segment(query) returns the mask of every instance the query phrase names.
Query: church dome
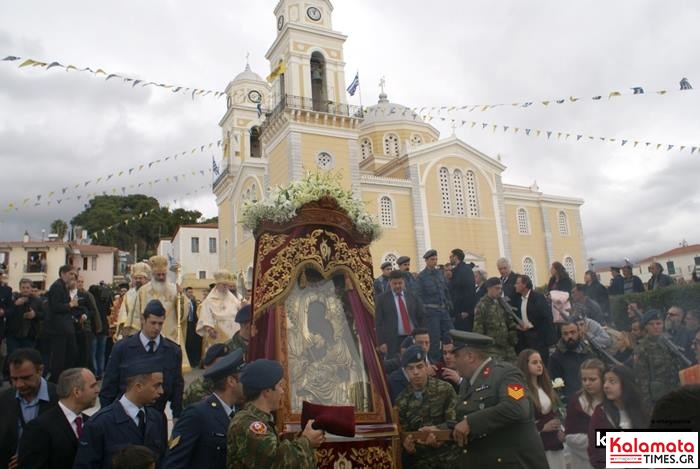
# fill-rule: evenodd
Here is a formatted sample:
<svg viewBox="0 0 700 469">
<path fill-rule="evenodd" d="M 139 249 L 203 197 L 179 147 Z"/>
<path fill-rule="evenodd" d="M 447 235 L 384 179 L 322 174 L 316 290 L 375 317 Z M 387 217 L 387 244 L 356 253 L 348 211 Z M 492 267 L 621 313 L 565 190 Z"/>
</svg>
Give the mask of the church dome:
<svg viewBox="0 0 700 469">
<path fill-rule="evenodd" d="M 249 64 L 246 64 L 246 67 L 244 71 L 240 73 L 234 78 L 233 82 L 247 81 L 251 81 L 264 82 L 264 81 L 259 75 L 252 71 Z"/>
<path fill-rule="evenodd" d="M 386 93 L 382 92 L 379 96 L 379 100 L 378 104 L 368 107 L 364 115 L 363 126 L 381 123 L 408 121 L 413 121 L 423 123 L 423 121 L 417 113 L 411 109 L 403 105 L 390 102 Z"/>
</svg>

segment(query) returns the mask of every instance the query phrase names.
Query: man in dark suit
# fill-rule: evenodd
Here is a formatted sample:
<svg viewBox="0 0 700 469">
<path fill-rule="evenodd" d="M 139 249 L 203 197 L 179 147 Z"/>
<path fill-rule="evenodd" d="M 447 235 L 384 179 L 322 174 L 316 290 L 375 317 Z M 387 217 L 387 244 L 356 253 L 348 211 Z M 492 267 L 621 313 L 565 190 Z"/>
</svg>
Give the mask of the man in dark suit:
<svg viewBox="0 0 700 469">
<path fill-rule="evenodd" d="M 515 349 L 518 353 L 527 348 L 537 350 L 546 366 L 549 356 L 549 345 L 556 342 L 551 307 L 543 295 L 533 290 L 532 280 L 527 275 L 518 275 L 515 286 L 519 299 L 514 305 L 517 309 L 517 313 L 520 318 L 520 323 L 517 327 L 518 331 L 518 342 Z"/>
<path fill-rule="evenodd" d="M 42 377 L 43 365 L 40 353 L 33 349 L 18 349 L 8 358 L 10 377 L 12 389 L 8 389 L 0 393 L 0 467 L 12 469 L 16 467 L 17 461 L 16 453 L 19 439 L 26 425 L 37 417 L 51 409 L 56 405 L 57 399 L 55 386 L 47 381 Z"/>
<path fill-rule="evenodd" d="M 78 440 L 82 434 L 84 425 L 88 418 L 83 412 L 95 405 L 99 390 L 99 386 L 92 372 L 84 368 L 73 368 L 64 371 L 59 378 L 56 388 L 56 392 L 59 399 L 57 406 L 49 410 L 27 424 L 20 440 L 18 456 L 18 469 L 72 469 L 77 450 Z"/>
<path fill-rule="evenodd" d="M 185 342 L 185 348 L 190 365 L 194 368 L 199 367 L 202 349 L 202 338 L 196 331 L 198 319 L 197 310 L 199 304 L 194 295 L 193 287 L 187 287 L 185 290 L 185 294 L 187 298 L 185 305 L 185 314 L 187 314 L 187 326 Z"/>
<path fill-rule="evenodd" d="M 401 343 L 412 331 L 416 327 L 424 327 L 424 311 L 422 303 L 411 293 L 404 291 L 404 280 L 401 271 L 391 271 L 390 276 L 390 290 L 378 296 L 376 300 L 375 311 L 375 320 L 378 348 L 385 358 L 394 358 L 399 352 L 399 347 Z"/>
<path fill-rule="evenodd" d="M 171 469 L 207 468 L 214 469 L 226 469 L 227 443 L 226 437 L 231 418 L 244 402 L 244 398 L 238 378 L 238 374 L 244 362 L 243 350 L 239 349 L 219 360 L 205 371 L 204 378 L 212 382 L 214 392 L 202 400 L 186 408 L 173 428 L 168 451 L 164 461 L 164 467 Z"/>
<path fill-rule="evenodd" d="M 449 282 L 448 286 L 453 307 L 453 319 L 455 328 L 459 330 L 471 331 L 473 329 L 474 315 L 474 309 L 476 302 L 475 280 L 472 266 L 464 263 L 465 253 L 460 249 L 452 249 L 450 257 L 450 261 L 452 265 L 452 276 Z"/>
<path fill-rule="evenodd" d="M 63 370 L 72 366 L 77 358 L 77 347 L 73 312 L 78 306 L 77 298 L 71 299 L 69 293 L 69 283 L 77 278 L 73 266 L 65 265 L 59 269 L 59 278 L 51 286 L 48 293 L 48 314 L 45 324 L 46 333 L 49 337 L 51 361 L 50 368 L 51 372 L 50 379 L 54 384 Z"/>
<path fill-rule="evenodd" d="M 182 410 L 182 399 L 184 387 L 184 381 L 182 373 L 182 352 L 179 345 L 161 335 L 161 331 L 165 320 L 165 309 L 159 300 L 151 300 L 144 309 L 141 331 L 120 341 L 114 346 L 106 368 L 99 397 L 102 407 L 112 403 L 125 391 L 127 384 L 127 377 L 124 373 L 125 365 L 152 357 L 158 360 L 161 365 L 163 376 L 163 391 L 153 406 L 161 412 L 165 410 L 166 403 L 170 400 L 170 405 L 174 418 L 178 418 Z"/>
<path fill-rule="evenodd" d="M 501 258 L 497 260 L 497 267 L 500 274 L 503 296 L 509 301 L 512 306 L 517 306 L 517 294 L 515 290 L 515 283 L 518 275 L 512 271 L 510 260 L 506 258 Z"/>
<path fill-rule="evenodd" d="M 149 448 L 156 456 L 158 468 L 162 467 L 162 462 L 167 446 L 167 421 L 164 414 L 150 406 L 157 401 L 163 392 L 163 378 L 162 367 L 157 358 L 149 357 L 124 366 L 122 372 L 126 378 L 127 386 L 124 395 L 118 400 L 102 408 L 89 419 L 80 439 L 73 469 L 108 469 L 112 467 L 112 459 L 120 450 L 131 445 L 140 445 Z"/>
</svg>

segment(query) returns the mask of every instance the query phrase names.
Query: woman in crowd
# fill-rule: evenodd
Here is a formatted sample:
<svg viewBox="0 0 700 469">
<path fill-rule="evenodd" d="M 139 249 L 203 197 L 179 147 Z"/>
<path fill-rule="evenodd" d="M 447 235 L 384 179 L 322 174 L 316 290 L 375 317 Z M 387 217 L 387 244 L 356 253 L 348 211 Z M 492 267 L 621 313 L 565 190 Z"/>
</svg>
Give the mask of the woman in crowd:
<svg viewBox="0 0 700 469">
<path fill-rule="evenodd" d="M 603 381 L 605 370 L 605 366 L 603 362 L 597 359 L 588 359 L 581 364 L 580 373 L 582 388 L 571 400 L 568 404 L 564 428 L 565 426 L 566 441 L 571 457 L 571 469 L 591 469 L 588 453 L 588 430 L 591 417 L 596 407 L 602 403 L 604 398 L 603 389 Z"/>
<path fill-rule="evenodd" d="M 551 266 L 551 277 L 549 281 L 547 291 L 557 290 L 560 291 L 564 291 L 570 294 L 573 287 L 572 281 L 564 266 L 560 262 L 554 261 Z"/>
<path fill-rule="evenodd" d="M 539 353 L 532 349 L 524 349 L 518 356 L 518 366 L 525 376 L 528 389 L 535 408 L 536 425 L 541 437 L 550 469 L 562 469 L 566 468 L 562 442 L 564 438 L 562 425 L 557 412 L 557 407 L 560 403 L 559 398 L 554 390 L 546 368 Z"/>
<path fill-rule="evenodd" d="M 591 418 L 588 433 L 588 452 L 591 464 L 594 468 L 599 469 L 605 468 L 605 448 L 595 448 L 596 436 L 594 432 L 598 429 L 643 429 L 649 427 L 648 415 L 634 381 L 634 375 L 630 369 L 622 365 L 615 365 L 605 373 L 603 387 L 604 398 L 602 403 L 597 406 Z"/>
</svg>

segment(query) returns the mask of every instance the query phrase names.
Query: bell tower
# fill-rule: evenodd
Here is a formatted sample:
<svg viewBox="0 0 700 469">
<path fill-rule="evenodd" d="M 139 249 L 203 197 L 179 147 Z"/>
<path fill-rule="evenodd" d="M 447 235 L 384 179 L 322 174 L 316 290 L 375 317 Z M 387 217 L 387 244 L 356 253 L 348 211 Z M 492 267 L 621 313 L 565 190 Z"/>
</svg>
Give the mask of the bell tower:
<svg viewBox="0 0 700 469">
<path fill-rule="evenodd" d="M 347 105 L 343 49 L 347 36 L 333 30 L 332 21 L 333 6 L 329 0 L 280 0 L 275 9 L 277 36 L 265 57 L 270 61 L 270 74 L 268 78 L 271 88 L 267 114 L 261 130 L 264 155 L 268 157 L 270 185 L 280 185 L 299 178 L 306 172 L 318 170 L 340 172 L 345 186 L 359 192 L 359 153 L 357 128 L 363 117 L 361 107 Z"/>
</svg>

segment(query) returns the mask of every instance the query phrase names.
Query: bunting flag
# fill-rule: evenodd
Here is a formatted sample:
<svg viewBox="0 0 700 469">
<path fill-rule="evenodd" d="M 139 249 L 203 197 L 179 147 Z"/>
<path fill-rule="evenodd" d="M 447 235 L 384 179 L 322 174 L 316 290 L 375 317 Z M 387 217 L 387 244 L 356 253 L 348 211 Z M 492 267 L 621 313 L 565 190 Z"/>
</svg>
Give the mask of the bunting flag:
<svg viewBox="0 0 700 469">
<path fill-rule="evenodd" d="M 540 129 L 524 128 L 507 125 L 481 122 L 481 130 L 491 128 L 493 134 L 498 129 L 502 129 L 504 133 L 510 130 L 517 135 L 521 129 L 524 130 L 524 135 L 537 138 L 542 134 L 546 135 L 547 140 L 554 140 L 554 135 L 556 135 L 556 140 L 565 141 L 575 135 L 577 143 L 582 140 L 593 141 L 600 141 L 618 144 L 622 147 L 632 142 L 632 148 L 637 148 L 642 142 L 647 147 L 653 146 L 657 151 L 663 149 L 668 152 L 675 148 L 680 152 L 688 151 L 691 155 L 697 152 L 700 154 L 700 144 L 694 146 L 662 143 L 645 142 L 643 139 L 602 137 L 587 135 L 582 133 Z M 473 121 L 450 119 L 446 117 L 439 117 L 438 119 L 443 122 L 449 121 L 454 128 L 468 126 L 468 128 L 474 128 L 479 122 Z"/>
<path fill-rule="evenodd" d="M 80 188 L 85 188 L 90 184 L 97 185 L 104 182 L 104 183 L 116 177 L 132 176 L 133 173 L 139 173 L 145 169 L 148 170 L 159 164 L 170 161 L 175 161 L 179 158 L 185 156 L 189 156 L 204 152 L 212 148 L 216 145 L 218 147 L 222 147 L 222 140 L 202 145 L 194 148 L 190 151 L 184 151 L 171 156 L 163 157 L 126 169 L 105 176 L 101 176 L 93 180 L 89 180 L 69 186 L 64 187 L 60 189 L 61 193 L 65 195 L 67 191 L 74 191 Z M 47 194 L 40 194 L 35 196 L 38 202 L 43 195 L 49 198 L 58 190 L 54 190 Z M 238 136 L 234 136 L 236 142 L 238 142 Z M 212 159 L 215 157 L 212 154 Z"/>
<path fill-rule="evenodd" d="M 105 81 L 113 79 L 120 79 L 124 84 L 129 85 L 133 88 L 137 86 L 144 87 L 152 86 L 169 90 L 173 93 L 189 94 L 194 101 L 194 97 L 203 97 L 209 95 L 219 98 L 226 95 L 225 91 L 217 91 L 164 83 L 160 83 L 136 78 L 115 73 L 109 73 L 101 68 L 81 67 L 73 65 L 65 65 L 57 61 L 45 62 L 29 58 L 24 59 L 21 57 L 10 55 L 1 60 L 5 62 L 14 62 L 21 61 L 18 68 L 30 67 L 34 68 L 38 67 L 47 70 L 57 67 L 69 71 L 73 71 L 89 73 L 96 77 L 104 77 Z"/>
<path fill-rule="evenodd" d="M 570 96 L 567 98 L 531 100 L 522 100 L 510 103 L 486 104 L 468 104 L 452 106 L 415 107 L 411 110 L 422 114 L 426 111 L 436 111 L 439 115 L 443 110 L 448 114 L 457 111 L 464 111 L 471 112 L 478 111 L 482 112 L 501 107 L 508 106 L 514 108 L 526 109 L 538 104 L 546 107 L 553 103 L 560 104 L 580 102 L 584 100 L 601 101 L 604 95 L 598 95 L 585 98 Z M 607 93 L 608 100 L 618 97 L 625 96 L 637 96 L 648 95 L 643 87 L 636 86 L 623 93 L 622 91 L 611 91 Z M 675 92 L 693 90 L 693 88 L 685 76 L 679 83 L 679 88 L 675 90 L 671 89 L 666 89 L 655 91 L 654 94 L 662 96 Z"/>
<path fill-rule="evenodd" d="M 59 205 L 65 201 L 74 200 L 79 201 L 83 199 L 88 200 L 99 195 L 116 195 L 120 191 L 122 196 L 132 191 L 139 192 L 147 185 L 150 188 L 157 184 L 168 183 L 177 183 L 189 177 L 198 177 L 212 174 L 212 169 L 200 169 L 198 170 L 192 170 L 188 173 L 184 173 L 165 177 L 143 182 L 111 188 L 110 190 L 104 190 L 58 198 L 53 197 L 54 193 L 52 192 L 41 201 L 43 195 L 38 195 L 34 198 L 30 197 L 25 197 L 21 204 L 17 202 L 13 201 L 8 202 L 4 209 L 4 212 L 20 211 L 20 209 L 34 208 L 41 206 L 51 206 L 54 202 Z M 36 202 L 31 203 L 32 199 Z"/>
</svg>

